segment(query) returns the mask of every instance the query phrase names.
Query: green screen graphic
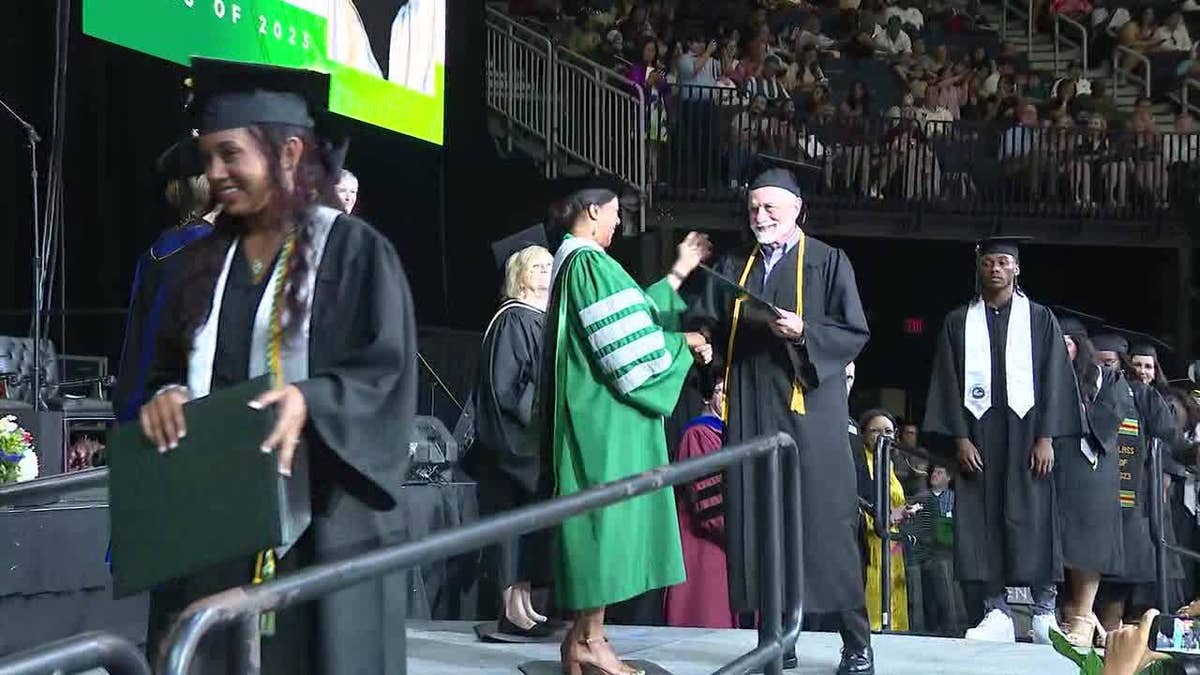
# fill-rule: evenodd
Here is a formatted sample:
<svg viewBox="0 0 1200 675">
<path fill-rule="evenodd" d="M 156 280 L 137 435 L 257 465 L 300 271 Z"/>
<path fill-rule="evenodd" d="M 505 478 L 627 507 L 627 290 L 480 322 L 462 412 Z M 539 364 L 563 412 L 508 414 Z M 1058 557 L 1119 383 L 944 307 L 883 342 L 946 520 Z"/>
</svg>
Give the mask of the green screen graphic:
<svg viewBox="0 0 1200 675">
<path fill-rule="evenodd" d="M 443 141 L 445 0 L 214 0 L 83 0 L 83 30 L 87 35 L 185 65 L 193 55 L 311 69 L 330 73 L 330 107 L 333 112 L 439 144 Z M 372 8 L 362 7 L 366 2 L 376 3 Z"/>
</svg>

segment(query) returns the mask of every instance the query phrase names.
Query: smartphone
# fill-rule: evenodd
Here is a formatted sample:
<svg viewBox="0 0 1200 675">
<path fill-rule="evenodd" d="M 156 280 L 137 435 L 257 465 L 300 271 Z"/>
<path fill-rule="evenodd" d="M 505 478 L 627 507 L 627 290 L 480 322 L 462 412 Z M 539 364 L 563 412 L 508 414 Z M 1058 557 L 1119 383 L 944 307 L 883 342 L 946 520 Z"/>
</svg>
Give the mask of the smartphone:
<svg viewBox="0 0 1200 675">
<path fill-rule="evenodd" d="M 1166 615 L 1158 615 L 1154 620 L 1147 647 L 1152 650 L 1168 654 L 1176 654 L 1200 656 L 1200 624 L 1197 619 L 1185 617 Z"/>
</svg>

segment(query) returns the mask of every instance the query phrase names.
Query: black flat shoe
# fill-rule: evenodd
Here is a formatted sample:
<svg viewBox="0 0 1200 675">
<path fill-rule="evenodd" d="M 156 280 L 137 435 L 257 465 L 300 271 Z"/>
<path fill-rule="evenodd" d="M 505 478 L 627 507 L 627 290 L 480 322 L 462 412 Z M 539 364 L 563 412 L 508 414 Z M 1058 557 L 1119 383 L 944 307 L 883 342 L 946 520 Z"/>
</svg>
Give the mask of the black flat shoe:
<svg viewBox="0 0 1200 675">
<path fill-rule="evenodd" d="M 554 627 L 549 626 L 543 623 L 537 623 L 529 629 L 524 629 L 511 622 L 505 615 L 501 614 L 498 620 L 498 632 L 509 635 L 525 638 L 542 639 L 547 638 L 553 635 L 555 631 Z"/>
<path fill-rule="evenodd" d="M 837 675 L 874 675 L 873 649 L 868 646 L 858 650 L 843 648 L 841 661 L 837 670 Z"/>
</svg>

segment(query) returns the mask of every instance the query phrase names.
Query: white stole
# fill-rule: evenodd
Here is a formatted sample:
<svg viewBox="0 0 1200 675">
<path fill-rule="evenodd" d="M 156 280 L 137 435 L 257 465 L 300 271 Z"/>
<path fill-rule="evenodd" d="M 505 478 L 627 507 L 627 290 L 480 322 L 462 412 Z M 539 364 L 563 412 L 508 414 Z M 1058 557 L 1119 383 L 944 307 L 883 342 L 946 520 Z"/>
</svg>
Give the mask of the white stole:
<svg viewBox="0 0 1200 675">
<path fill-rule="evenodd" d="M 1006 338 L 1005 370 L 1008 407 L 1021 419 L 1034 406 L 1031 308 L 1027 297 L 1018 290 L 1013 294 Z M 979 420 L 992 406 L 992 358 L 985 303 L 978 297 L 969 307 L 965 323 L 964 346 L 964 406 Z"/>
<path fill-rule="evenodd" d="M 301 297 L 307 308 L 299 329 L 282 345 L 281 356 L 284 382 L 292 383 L 308 379 L 310 320 L 317 273 L 322 260 L 329 233 L 340 212 L 326 206 L 316 206 L 310 213 L 311 244 L 307 252 L 308 268 L 305 277 L 298 282 L 302 284 Z M 223 267 L 214 288 L 210 312 L 205 322 L 194 335 L 188 368 L 188 386 L 194 399 L 210 394 L 217 341 L 217 332 L 223 297 L 236 248 L 240 240 L 235 240 L 228 249 Z M 281 265 L 276 265 L 257 309 L 252 330 L 248 377 L 253 378 L 268 373 L 267 348 L 270 337 L 270 322 L 277 285 L 283 281 Z M 288 318 L 284 309 L 284 322 Z"/>
<path fill-rule="evenodd" d="M 572 254 L 585 248 L 591 248 L 603 252 L 603 248 L 597 243 L 589 239 L 581 237 L 567 237 L 562 243 L 555 254 L 552 271 L 552 279 L 551 284 L 553 284 L 566 261 Z"/>
</svg>

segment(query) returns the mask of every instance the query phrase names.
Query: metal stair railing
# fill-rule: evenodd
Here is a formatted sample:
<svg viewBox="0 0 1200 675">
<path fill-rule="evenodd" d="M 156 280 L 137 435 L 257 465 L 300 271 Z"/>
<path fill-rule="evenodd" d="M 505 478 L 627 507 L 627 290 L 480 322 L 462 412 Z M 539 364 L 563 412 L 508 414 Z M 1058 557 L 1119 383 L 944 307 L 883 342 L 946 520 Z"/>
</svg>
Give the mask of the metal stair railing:
<svg viewBox="0 0 1200 675">
<path fill-rule="evenodd" d="M 1117 95 L 1117 91 L 1122 84 L 1122 80 L 1127 77 L 1136 84 L 1142 86 L 1144 97 L 1151 97 L 1151 63 L 1145 55 L 1119 44 L 1115 49 L 1112 58 L 1112 88 L 1111 96 L 1115 99 Z M 1143 75 L 1137 75 L 1131 68 L 1128 72 L 1121 67 L 1122 54 L 1126 54 L 1142 64 L 1144 68 Z"/>
<path fill-rule="evenodd" d="M 545 177 L 554 178 L 561 174 L 560 162 L 567 159 L 584 166 L 593 173 L 610 175 L 637 192 L 643 203 L 637 223 L 626 223 L 626 233 L 645 231 L 645 208 L 650 197 L 647 181 L 646 96 L 642 89 L 620 73 L 561 46 L 490 6 L 486 11 L 486 99 L 489 109 L 502 117 L 511 129 L 520 129 L 538 141 L 545 153 Z M 511 151 L 512 133 L 507 136 Z"/>
<path fill-rule="evenodd" d="M 1033 21 L 1035 13 L 1032 0 L 1026 0 L 1026 2 L 1015 2 L 1011 0 L 1003 0 L 1001 8 L 1001 26 L 1000 35 L 1002 40 L 1009 40 L 1009 13 L 1015 18 L 1014 27 L 1020 23 L 1024 23 L 1027 52 L 1032 52 L 1034 27 Z"/>
<path fill-rule="evenodd" d="M 486 17 L 485 46 L 485 95 L 488 108 L 503 117 L 510 127 L 508 138 L 511 152 L 512 128 L 520 128 L 543 143 L 547 161 L 544 166 L 547 177 L 553 177 L 552 136 L 555 94 L 552 66 L 555 56 L 555 49 L 550 39 L 489 8 Z"/>
<path fill-rule="evenodd" d="M 1054 71 L 1056 75 L 1060 73 L 1059 61 L 1061 45 L 1065 45 L 1068 48 L 1077 49 L 1080 53 L 1080 62 L 1084 73 L 1088 73 L 1088 36 L 1087 29 L 1080 23 L 1061 14 L 1055 14 L 1053 23 L 1054 29 L 1053 39 L 1054 43 Z M 1073 29 L 1079 33 L 1079 40 L 1077 41 L 1064 35 L 1062 27 L 1064 25 Z"/>
<path fill-rule="evenodd" d="M 793 649 L 801 627 L 803 608 L 803 582 L 800 477 L 798 447 L 790 436 L 780 433 L 731 446 L 717 452 L 650 470 L 637 475 L 492 516 L 468 525 L 436 533 L 416 541 L 392 546 L 337 561 L 318 564 L 264 583 L 233 588 L 194 602 L 177 618 L 159 653 L 157 674 L 186 674 L 203 636 L 222 626 L 237 626 L 238 637 L 230 647 L 237 652 L 237 673 L 252 675 L 261 671 L 258 614 L 302 603 L 383 575 L 477 549 L 510 538 L 556 525 L 567 519 L 674 485 L 693 481 L 738 464 L 747 465 L 757 459 L 762 493 L 761 512 L 755 515 L 765 527 L 758 552 L 764 568 L 761 587 L 761 623 L 757 647 L 716 672 L 727 675 L 761 669 L 769 675 L 782 675 L 782 655 Z"/>
<path fill-rule="evenodd" d="M 110 675 L 151 675 L 151 670 L 141 650 L 124 638 L 105 632 L 89 632 L 38 646 L 0 659 L 0 675 L 45 675 L 49 673 L 72 673 L 102 668 Z"/>
</svg>

